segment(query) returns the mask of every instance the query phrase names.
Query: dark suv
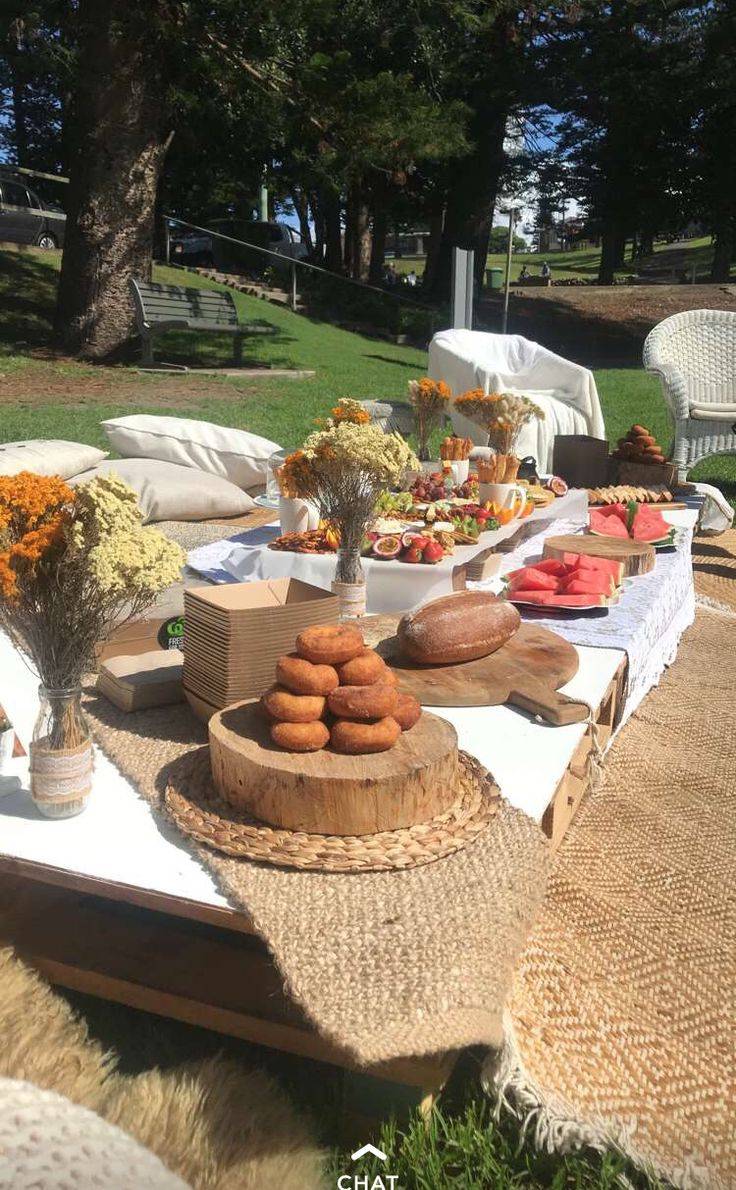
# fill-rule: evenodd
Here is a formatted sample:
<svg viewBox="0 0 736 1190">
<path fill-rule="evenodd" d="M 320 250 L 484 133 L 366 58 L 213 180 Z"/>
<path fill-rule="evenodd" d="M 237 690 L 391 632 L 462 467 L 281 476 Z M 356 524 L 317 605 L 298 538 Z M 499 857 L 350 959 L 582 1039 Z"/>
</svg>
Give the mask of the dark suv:
<svg viewBox="0 0 736 1190">
<path fill-rule="evenodd" d="M 66 216 L 60 207 L 41 198 L 16 176 L 0 173 L 0 241 L 28 244 L 48 249 L 63 247 Z"/>
</svg>

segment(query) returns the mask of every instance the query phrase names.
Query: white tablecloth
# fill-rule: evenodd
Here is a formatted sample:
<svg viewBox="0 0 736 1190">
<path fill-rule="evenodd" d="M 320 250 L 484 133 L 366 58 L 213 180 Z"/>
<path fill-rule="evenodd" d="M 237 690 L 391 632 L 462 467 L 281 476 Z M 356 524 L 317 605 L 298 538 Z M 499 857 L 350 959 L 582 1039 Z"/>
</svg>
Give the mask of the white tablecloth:
<svg viewBox="0 0 736 1190">
<path fill-rule="evenodd" d="M 453 591 L 453 571 L 486 550 L 491 549 L 515 535 L 523 527 L 546 522 L 560 515 L 570 517 L 580 524 L 587 518 L 587 493 L 576 489 L 544 509 L 536 509 L 530 517 L 484 534 L 476 545 L 456 547 L 455 552 L 433 565 L 362 559 L 366 579 L 367 609 L 369 613 L 401 613 L 427 600 Z M 293 577 L 330 591 L 335 571 L 335 555 L 309 555 L 271 550 L 267 544 L 280 533 L 278 524 L 245 532 L 191 551 L 187 559 L 189 567 L 215 583 L 246 581 Z"/>
</svg>

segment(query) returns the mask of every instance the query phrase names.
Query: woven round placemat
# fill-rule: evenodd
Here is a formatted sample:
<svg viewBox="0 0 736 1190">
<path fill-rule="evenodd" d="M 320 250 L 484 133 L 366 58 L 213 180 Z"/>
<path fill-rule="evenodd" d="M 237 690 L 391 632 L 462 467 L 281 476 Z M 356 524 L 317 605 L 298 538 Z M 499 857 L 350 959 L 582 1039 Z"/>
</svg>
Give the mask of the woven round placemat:
<svg viewBox="0 0 736 1190">
<path fill-rule="evenodd" d="M 165 808 L 180 830 L 207 846 L 228 855 L 283 867 L 324 872 L 355 872 L 400 870 L 428 864 L 451 854 L 468 845 L 482 833 L 497 811 L 500 795 L 490 775 L 474 758 L 460 751 L 457 798 L 448 811 L 424 823 L 408 828 L 360 836 L 329 836 L 274 828 L 234 808 L 220 798 L 212 781 L 208 746 L 184 755 L 170 770 L 164 797 Z"/>
</svg>

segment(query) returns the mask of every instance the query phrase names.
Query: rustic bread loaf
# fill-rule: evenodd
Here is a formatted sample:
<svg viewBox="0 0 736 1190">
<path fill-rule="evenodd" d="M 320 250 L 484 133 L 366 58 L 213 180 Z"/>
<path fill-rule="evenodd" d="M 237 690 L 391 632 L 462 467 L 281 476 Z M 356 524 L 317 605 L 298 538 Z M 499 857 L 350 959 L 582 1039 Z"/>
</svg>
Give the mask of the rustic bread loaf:
<svg viewBox="0 0 736 1190">
<path fill-rule="evenodd" d="M 478 591 L 464 591 L 440 597 L 405 615 L 399 623 L 398 639 L 403 655 L 413 661 L 424 664 L 450 664 L 473 660 L 490 654 L 502 646 L 519 629 L 520 615 L 514 606 L 486 592 Z"/>
</svg>

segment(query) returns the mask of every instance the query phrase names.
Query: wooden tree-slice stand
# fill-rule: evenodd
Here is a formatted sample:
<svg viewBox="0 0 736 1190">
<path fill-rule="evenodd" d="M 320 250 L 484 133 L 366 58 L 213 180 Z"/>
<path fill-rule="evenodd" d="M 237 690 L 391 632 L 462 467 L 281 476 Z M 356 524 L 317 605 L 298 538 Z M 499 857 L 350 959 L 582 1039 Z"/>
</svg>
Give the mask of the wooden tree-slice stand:
<svg viewBox="0 0 736 1190">
<path fill-rule="evenodd" d="M 574 553 L 623 563 L 625 576 L 633 576 L 645 574 L 654 569 L 656 556 L 653 544 L 613 537 L 606 537 L 587 534 L 585 535 L 569 535 L 548 537 L 544 543 L 544 556 L 561 559 L 565 553 Z"/>
<path fill-rule="evenodd" d="M 245 701 L 220 711 L 208 722 L 213 780 L 218 792 L 231 804 L 272 825 L 306 833 L 345 835 L 362 835 L 399 829 L 429 820 L 449 809 L 457 799 L 458 752 L 456 730 L 447 722 L 426 712 L 411 730 L 402 734 L 395 746 L 386 752 L 359 756 L 340 755 L 328 748 L 314 753 L 291 753 L 277 747 L 270 738 L 269 728 L 257 701 Z"/>
</svg>

